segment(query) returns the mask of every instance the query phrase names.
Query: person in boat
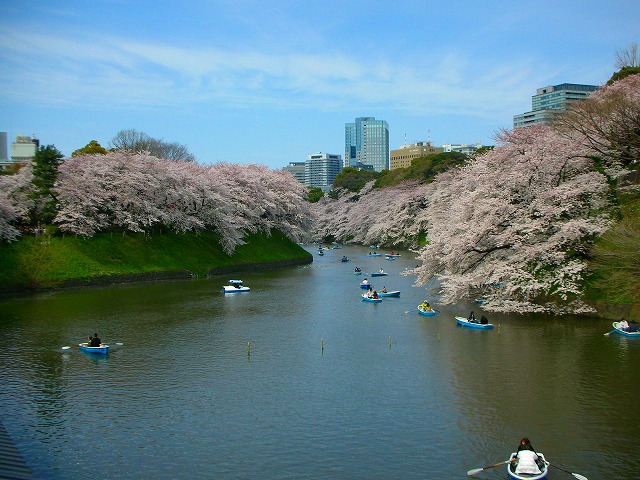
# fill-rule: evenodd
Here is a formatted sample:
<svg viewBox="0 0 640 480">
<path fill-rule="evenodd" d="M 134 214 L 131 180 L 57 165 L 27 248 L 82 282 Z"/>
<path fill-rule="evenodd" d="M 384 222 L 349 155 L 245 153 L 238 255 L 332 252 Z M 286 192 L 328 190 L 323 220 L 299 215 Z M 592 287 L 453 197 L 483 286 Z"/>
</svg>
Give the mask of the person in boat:
<svg viewBox="0 0 640 480">
<path fill-rule="evenodd" d="M 628 331 L 629 325 L 627 321 L 623 318 L 622 317 L 620 321 L 618 324 L 618 328 L 623 331 Z"/>
<path fill-rule="evenodd" d="M 363 285 L 368 285 L 369 283 L 368 279 L 366 277 L 362 282 Z"/>
<path fill-rule="evenodd" d="M 430 303 L 426 300 L 424 300 L 422 304 L 420 304 L 418 308 L 423 311 L 431 311 Z"/>
<path fill-rule="evenodd" d="M 474 311 L 471 311 L 467 319 L 468 321 L 473 323 L 477 323 L 477 321 L 474 314 Z"/>
<path fill-rule="evenodd" d="M 484 325 L 488 324 L 488 318 L 487 320 L 486 316 L 482 315 L 481 320 L 480 318 L 480 323 Z"/>
<path fill-rule="evenodd" d="M 361 271 L 360 267 L 355 267 L 354 271 L 356 272 L 360 272 Z"/>
<path fill-rule="evenodd" d="M 520 442 L 515 456 L 512 460 L 515 466 L 514 471 L 517 474 L 538 474 L 542 473 L 541 468 L 543 466 L 543 462 L 538 455 L 532 446 L 528 438 L 524 437 Z"/>
<path fill-rule="evenodd" d="M 371 294 L 370 298 L 374 299 L 378 299 L 378 295 L 377 291 L 373 290 L 371 293 Z"/>
<path fill-rule="evenodd" d="M 90 347 L 99 347 L 101 344 L 101 339 L 99 338 L 97 333 L 94 333 L 94 335 L 89 344 Z"/>
<path fill-rule="evenodd" d="M 385 271 L 381 268 L 379 271 L 379 273 L 383 274 L 384 272 Z"/>
<path fill-rule="evenodd" d="M 627 331 L 627 332 L 631 333 L 635 333 L 638 332 L 638 325 L 636 321 L 634 320 L 632 320 L 629 324 Z"/>
<path fill-rule="evenodd" d="M 381 290 L 381 293 L 387 293 L 387 291 L 386 286 L 383 286 Z"/>
</svg>

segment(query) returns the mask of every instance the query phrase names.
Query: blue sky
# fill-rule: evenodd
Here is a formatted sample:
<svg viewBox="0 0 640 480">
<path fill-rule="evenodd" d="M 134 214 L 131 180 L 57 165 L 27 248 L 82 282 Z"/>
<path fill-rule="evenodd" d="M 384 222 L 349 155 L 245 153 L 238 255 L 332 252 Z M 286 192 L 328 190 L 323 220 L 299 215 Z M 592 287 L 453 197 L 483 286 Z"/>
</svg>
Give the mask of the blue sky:
<svg viewBox="0 0 640 480">
<path fill-rule="evenodd" d="M 344 155 L 344 124 L 364 115 L 389 122 L 391 148 L 428 139 L 438 146 L 444 143 L 493 143 L 494 134 L 502 128 L 511 128 L 513 115 L 530 110 L 535 88 L 562 83 L 604 84 L 615 70 L 615 53 L 640 41 L 640 0 L 570 0 L 547 2 L 525 0 L 445 1 L 270 1 L 236 0 L 230 1 L 16 0 L 0 2 L 0 130 L 11 135 L 35 135 L 43 145 L 54 145 L 65 155 L 95 139 L 106 147 L 120 129 L 135 129 L 162 140 L 185 144 L 200 162 L 262 163 L 277 169 L 317 151 Z"/>
</svg>

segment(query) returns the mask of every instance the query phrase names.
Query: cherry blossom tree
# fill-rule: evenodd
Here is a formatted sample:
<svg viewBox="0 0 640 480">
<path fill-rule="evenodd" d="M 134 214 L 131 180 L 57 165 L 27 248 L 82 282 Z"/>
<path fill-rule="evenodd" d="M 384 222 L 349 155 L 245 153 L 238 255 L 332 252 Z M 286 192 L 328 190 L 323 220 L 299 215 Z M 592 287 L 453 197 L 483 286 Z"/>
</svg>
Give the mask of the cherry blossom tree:
<svg viewBox="0 0 640 480">
<path fill-rule="evenodd" d="M 307 233 L 311 223 L 305 188 L 286 172 L 275 172 L 263 166 L 221 164 L 205 166 L 190 162 L 168 162 L 144 153 L 119 150 L 102 156 L 80 155 L 67 160 L 61 167 L 57 186 L 60 207 L 56 220 L 62 230 L 86 236 L 112 229 L 149 233 L 153 228 L 162 227 L 179 232 L 209 230 L 217 232 L 222 246 L 227 253 L 232 253 L 247 234 L 260 231 L 270 233 L 272 229 L 278 229 L 294 240 L 299 240 Z"/>
<path fill-rule="evenodd" d="M 595 92 L 583 101 L 573 103 L 565 114 L 559 116 L 556 127 L 572 141 L 576 141 L 593 150 L 592 154 L 602 157 L 608 174 L 615 177 L 623 172 L 622 168 L 638 164 L 640 157 L 640 74 L 636 74 L 624 78 Z"/>
<path fill-rule="evenodd" d="M 28 222 L 29 218 L 29 213 L 34 207 L 35 201 L 31 198 L 35 189 L 32 183 L 33 177 L 33 172 L 32 165 L 29 163 L 21 167 L 15 174 L 9 175 L 0 175 L 0 241 L 6 241 L 10 242 L 16 240 L 21 235 L 18 226 L 21 222 Z"/>
<path fill-rule="evenodd" d="M 424 285 L 434 277 L 440 280 L 443 304 L 482 294 L 487 311 L 583 311 L 588 309 L 580 300 L 586 267 L 584 257 L 591 240 L 610 226 L 609 189 L 606 177 L 594 169 L 593 152 L 588 146 L 562 136 L 551 127 L 542 126 L 501 133 L 499 146 L 465 165 L 440 174 L 431 183 L 424 185 L 405 185 L 389 189 L 363 190 L 357 194 L 344 195 L 337 201 L 324 200 L 316 206 L 319 221 L 318 234 L 325 237 L 329 235 L 366 244 L 370 242 L 414 245 L 422 231 L 427 233 L 428 244 L 419 251 L 420 265 L 410 273 L 417 275 L 417 284 Z"/>
<path fill-rule="evenodd" d="M 579 311 L 587 308 L 580 301 L 586 266 L 584 255 L 591 240 L 610 226 L 608 187 L 605 176 L 595 171 L 587 148 L 567 141 L 550 127 L 540 126 L 503 133 L 500 139 L 501 145 L 463 168 L 443 174 L 435 183 L 430 198 L 430 213 L 429 244 L 421 252 L 422 265 L 416 269 L 419 283 L 425 283 L 434 275 L 441 279 L 444 303 L 481 293 L 488 302 L 483 306 L 489 310 L 514 311 L 542 310 L 555 311 Z"/>
</svg>

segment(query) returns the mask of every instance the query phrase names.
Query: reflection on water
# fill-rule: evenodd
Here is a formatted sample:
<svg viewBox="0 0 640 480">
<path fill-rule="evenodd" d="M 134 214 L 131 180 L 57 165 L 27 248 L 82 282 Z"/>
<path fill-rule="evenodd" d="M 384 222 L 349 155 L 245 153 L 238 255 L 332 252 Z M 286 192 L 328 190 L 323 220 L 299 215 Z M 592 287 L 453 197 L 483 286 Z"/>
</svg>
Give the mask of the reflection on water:
<svg viewBox="0 0 640 480">
<path fill-rule="evenodd" d="M 398 274 L 416 263 L 409 251 L 393 262 L 367 256 L 368 248 L 346 247 L 315 258 L 313 265 L 242 276 L 251 293 L 225 296 L 219 292 L 227 278 L 59 292 L 0 301 L 0 416 L 38 478 L 58 479 L 103 477 L 122 478 L 311 478 L 315 479 L 398 478 L 465 479 L 467 470 L 502 461 L 524 435 L 554 463 L 591 478 L 637 478 L 640 462 L 634 455 L 617 461 L 621 450 L 636 451 L 639 420 L 633 412 L 640 390 L 637 374 L 640 341 L 602 334 L 610 330 L 608 322 L 569 317 L 490 315 L 495 330 L 479 331 L 456 327 L 454 315 L 481 309 L 473 303 L 444 308 L 434 317 L 420 317 L 414 310 L 425 297 L 437 305 L 429 290 L 412 286 L 412 278 Z M 386 298 L 379 305 L 360 301 L 362 278 L 382 267 L 390 276 L 370 278 L 375 287 L 402 291 L 400 298 Z M 107 358 L 60 348 L 74 345 L 96 331 L 112 348 Z M 484 478 L 505 478 L 504 470 L 489 470 Z M 351 274 L 356 265 L 365 270 L 363 277 Z M 556 470 L 550 478 L 567 478 Z M 352 261 L 339 262 L 343 254 Z"/>
</svg>

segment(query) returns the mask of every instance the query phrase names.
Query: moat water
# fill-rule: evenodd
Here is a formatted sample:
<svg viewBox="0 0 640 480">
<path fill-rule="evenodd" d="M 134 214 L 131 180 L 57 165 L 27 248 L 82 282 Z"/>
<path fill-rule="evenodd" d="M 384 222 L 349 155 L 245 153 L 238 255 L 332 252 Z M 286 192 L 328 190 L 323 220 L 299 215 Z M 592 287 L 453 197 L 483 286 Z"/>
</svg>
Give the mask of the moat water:
<svg viewBox="0 0 640 480">
<path fill-rule="evenodd" d="M 504 461 L 524 435 L 555 465 L 593 479 L 640 479 L 639 400 L 640 340 L 604 334 L 612 329 L 608 321 L 568 316 L 487 314 L 496 327 L 488 332 L 457 327 L 453 316 L 482 311 L 474 302 L 442 307 L 430 286 L 418 287 L 401 272 L 417 263 L 410 251 L 394 261 L 368 256 L 368 248 L 349 246 L 318 256 L 313 247 L 314 261 L 311 265 L 241 276 L 252 292 L 225 296 L 220 290 L 229 277 L 44 293 L 0 301 L 0 419 L 38 479 L 118 478 L 191 479 L 464 479 L 468 470 Z M 388 298 L 378 305 L 361 301 L 359 283 L 368 276 L 376 289 L 402 290 L 400 298 Z M 74 347 L 95 331 L 112 349 L 107 357 L 82 353 Z M 414 308 L 426 298 L 440 311 L 435 317 L 419 317 Z M 499 467 L 486 471 L 477 478 L 506 478 L 506 469 Z M 572 476 L 553 468 L 548 478 L 565 479 Z M 366 275 L 381 268 L 390 274 L 384 278 Z M 362 276 L 352 275 L 355 265 L 365 270 Z"/>
</svg>

